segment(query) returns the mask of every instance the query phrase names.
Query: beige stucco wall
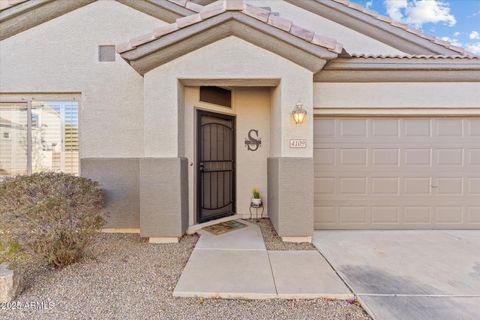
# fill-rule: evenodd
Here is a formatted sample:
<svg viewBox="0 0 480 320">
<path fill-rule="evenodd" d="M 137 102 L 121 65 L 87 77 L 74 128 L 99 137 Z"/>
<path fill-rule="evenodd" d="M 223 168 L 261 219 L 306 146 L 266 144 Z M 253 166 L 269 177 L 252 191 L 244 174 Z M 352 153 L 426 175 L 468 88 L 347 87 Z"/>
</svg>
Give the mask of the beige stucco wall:
<svg viewBox="0 0 480 320">
<path fill-rule="evenodd" d="M 434 83 L 314 83 L 314 104 L 315 108 L 480 108 L 480 83 L 446 83 L 436 82 Z"/>
<path fill-rule="evenodd" d="M 251 192 L 254 187 L 258 187 L 265 202 L 265 216 L 267 212 L 267 160 L 270 148 L 270 101 L 271 89 L 259 87 L 238 87 L 232 88 L 232 97 L 233 103 L 231 109 L 199 101 L 199 87 L 185 87 L 184 91 L 185 97 L 185 154 L 192 164 L 189 168 L 189 225 L 195 224 L 196 192 L 196 165 L 196 138 L 196 110 L 204 110 L 236 116 L 236 203 L 237 213 L 245 217 L 249 217 L 249 203 L 252 196 Z M 245 145 L 245 139 L 250 129 L 257 129 L 262 142 L 261 146 L 256 152 L 248 151 Z"/>
<path fill-rule="evenodd" d="M 40 25 L 0 42 L 0 92 L 49 93 L 70 92 L 81 93 L 80 132 L 80 147 L 81 157 L 134 157 L 143 156 L 143 78 L 137 73 L 118 55 L 115 62 L 98 62 L 98 45 L 113 45 L 141 34 L 163 24 L 164 22 L 114 1 L 106 0 L 96 2 Z"/>
<path fill-rule="evenodd" d="M 346 27 L 337 23 L 317 15 L 313 13 L 281 0 L 247 0 L 247 2 L 260 7 L 270 7 L 273 12 L 279 12 L 281 16 L 291 20 L 296 24 L 308 29 L 316 31 L 323 35 L 333 38 L 344 45 L 345 49 L 350 53 L 391 54 L 401 54 L 402 52 L 381 42 Z"/>
<path fill-rule="evenodd" d="M 290 61 L 238 38 L 231 36 L 180 57 L 145 74 L 145 135 L 144 139 L 145 157 L 175 157 L 184 155 L 184 146 L 182 110 L 178 108 L 183 98 L 180 79 L 278 79 L 280 82 L 272 108 L 272 117 L 279 126 L 271 126 L 277 129 L 271 135 L 272 139 L 270 156 L 287 157 L 313 157 L 313 117 L 309 116 L 303 125 L 296 126 L 291 117 L 291 113 L 296 103 L 302 101 L 310 116 L 313 112 L 313 75 L 310 71 L 299 66 Z M 295 138 L 307 139 L 307 147 L 303 149 L 289 149 L 289 140 Z"/>
</svg>

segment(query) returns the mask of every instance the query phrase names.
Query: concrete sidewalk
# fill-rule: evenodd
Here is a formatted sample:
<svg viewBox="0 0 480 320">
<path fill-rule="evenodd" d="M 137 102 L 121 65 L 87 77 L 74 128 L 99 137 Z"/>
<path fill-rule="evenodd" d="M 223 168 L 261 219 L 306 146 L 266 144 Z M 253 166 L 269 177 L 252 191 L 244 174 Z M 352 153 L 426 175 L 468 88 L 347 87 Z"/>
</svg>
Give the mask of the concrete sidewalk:
<svg viewBox="0 0 480 320">
<path fill-rule="evenodd" d="M 316 251 L 267 251 L 260 228 L 256 225 L 243 221 L 248 227 L 217 236 L 202 231 L 201 236 L 175 288 L 173 295 L 179 297 L 232 298 L 257 299 L 278 298 L 292 299 L 301 298 L 325 298 L 348 299 L 355 297 L 321 255 Z"/>
</svg>

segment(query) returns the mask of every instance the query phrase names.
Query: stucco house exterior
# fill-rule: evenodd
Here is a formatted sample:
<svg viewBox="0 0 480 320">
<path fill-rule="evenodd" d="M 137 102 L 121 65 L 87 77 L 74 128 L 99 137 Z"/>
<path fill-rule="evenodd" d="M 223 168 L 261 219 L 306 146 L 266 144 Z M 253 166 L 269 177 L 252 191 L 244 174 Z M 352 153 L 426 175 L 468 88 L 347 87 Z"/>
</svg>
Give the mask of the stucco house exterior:
<svg viewBox="0 0 480 320">
<path fill-rule="evenodd" d="M 249 217 L 252 188 L 260 189 L 265 210 L 280 236 L 287 241 L 310 241 L 313 229 L 480 229 L 480 59 L 449 43 L 432 37 L 345 0 L 98 0 L 9 0 L 0 2 L 0 168 L 0 175 L 28 174 L 40 170 L 61 170 L 98 180 L 106 193 L 109 213 L 108 231 L 137 232 L 155 242 L 177 241 L 189 227 L 230 216 Z M 292 117 L 295 108 L 307 111 L 302 123 Z"/>
</svg>

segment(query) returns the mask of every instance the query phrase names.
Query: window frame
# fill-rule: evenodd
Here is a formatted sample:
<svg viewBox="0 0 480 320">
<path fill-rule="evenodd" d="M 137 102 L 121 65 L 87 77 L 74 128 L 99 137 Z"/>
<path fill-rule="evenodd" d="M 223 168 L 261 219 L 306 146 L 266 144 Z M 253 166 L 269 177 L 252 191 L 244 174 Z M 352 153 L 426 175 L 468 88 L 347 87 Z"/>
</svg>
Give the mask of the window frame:
<svg viewBox="0 0 480 320">
<path fill-rule="evenodd" d="M 32 148 L 32 101 L 75 101 L 78 105 L 78 138 L 79 142 L 78 159 L 78 175 L 81 175 L 81 168 L 80 163 L 82 148 L 80 147 L 81 135 L 81 101 L 79 93 L 46 94 L 16 94 L 0 93 L 0 104 L 7 104 L 9 103 L 21 105 L 26 105 L 27 111 L 27 175 L 31 175 L 33 171 Z"/>
</svg>

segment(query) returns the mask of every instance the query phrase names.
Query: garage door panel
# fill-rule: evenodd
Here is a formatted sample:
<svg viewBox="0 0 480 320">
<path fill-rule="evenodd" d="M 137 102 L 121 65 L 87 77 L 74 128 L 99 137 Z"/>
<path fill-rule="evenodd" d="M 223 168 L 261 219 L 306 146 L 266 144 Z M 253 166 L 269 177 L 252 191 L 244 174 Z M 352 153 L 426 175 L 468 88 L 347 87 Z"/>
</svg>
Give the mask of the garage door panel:
<svg viewBox="0 0 480 320">
<path fill-rule="evenodd" d="M 435 188 L 438 195 L 463 195 L 463 178 L 461 177 L 446 177 L 442 178 L 438 178 L 434 179 L 433 186 L 433 188 Z"/>
<path fill-rule="evenodd" d="M 367 166 L 367 159 L 368 149 L 364 148 L 340 148 L 339 151 L 340 165 L 343 166 Z"/>
<path fill-rule="evenodd" d="M 480 164 L 480 149 L 476 149 L 468 149 L 467 151 L 468 155 L 467 158 L 468 160 L 467 165 L 474 166 L 479 166 Z"/>
<path fill-rule="evenodd" d="M 469 120 L 468 121 L 467 127 L 468 129 L 468 135 L 472 137 L 479 137 L 480 135 L 480 119 L 471 119 Z"/>
<path fill-rule="evenodd" d="M 366 194 L 367 190 L 367 178 L 363 177 L 341 177 L 338 179 L 339 183 L 339 192 L 342 194 L 346 194 L 350 195 L 355 194 Z"/>
<path fill-rule="evenodd" d="M 314 158 L 317 159 L 316 165 L 328 166 L 335 166 L 336 162 L 336 149 L 334 148 L 315 148 L 314 151 Z"/>
<path fill-rule="evenodd" d="M 425 206 L 405 206 L 403 209 L 403 224 L 408 225 L 432 225 L 431 212 L 431 207 Z"/>
<path fill-rule="evenodd" d="M 341 206 L 338 208 L 339 218 L 339 223 L 344 224 L 353 224 L 368 225 L 369 221 L 367 214 L 367 208 L 363 207 L 353 206 Z"/>
<path fill-rule="evenodd" d="M 463 208 L 461 207 L 450 206 L 446 206 L 444 207 L 437 207 L 433 210 L 435 210 L 434 221 L 437 224 L 444 224 L 449 225 L 453 224 L 462 225 L 464 221 L 464 217 Z"/>
<path fill-rule="evenodd" d="M 478 178 L 468 178 L 468 192 L 475 195 L 480 194 L 480 177 L 476 177 Z"/>
<path fill-rule="evenodd" d="M 403 126 L 401 127 L 403 128 L 402 135 L 406 137 L 430 137 L 431 135 L 431 120 L 427 119 L 404 119 L 402 122 Z"/>
<path fill-rule="evenodd" d="M 341 137 L 346 137 L 350 138 L 352 137 L 363 138 L 367 137 L 367 119 L 340 119 L 338 129 L 339 129 L 338 136 Z"/>
<path fill-rule="evenodd" d="M 315 141 L 314 145 L 315 171 L 315 229 L 446 229 L 450 228 L 469 229 L 480 228 L 480 174 L 472 176 L 480 167 L 480 118 L 392 118 L 339 118 L 315 119 Z M 322 124 L 328 127 L 322 129 Z"/>
<path fill-rule="evenodd" d="M 467 223 L 472 224 L 476 224 L 480 226 L 480 206 L 476 207 L 470 207 L 467 209 L 467 213 L 466 218 Z"/>
<path fill-rule="evenodd" d="M 400 179 L 397 177 L 373 177 L 372 176 L 370 186 L 371 184 L 371 194 L 374 195 L 399 195 L 400 190 L 399 183 Z"/>
<path fill-rule="evenodd" d="M 375 206 L 371 208 L 371 220 L 372 224 L 376 225 L 379 227 L 387 225 L 393 225 L 393 226 L 401 224 L 400 217 L 400 209 L 397 207 L 379 206 Z"/>
<path fill-rule="evenodd" d="M 427 166 L 427 167 L 431 166 L 432 155 L 432 149 L 430 148 L 405 148 L 403 151 L 404 156 L 403 159 L 403 165 L 406 166 Z"/>
<path fill-rule="evenodd" d="M 405 195 L 416 196 L 421 196 L 430 195 L 432 187 L 431 186 L 431 181 L 430 177 L 404 177 L 403 180 L 403 192 Z"/>
<path fill-rule="evenodd" d="M 336 211 L 336 207 L 332 206 L 316 206 L 314 210 L 314 219 L 317 223 L 325 225 L 332 225 L 334 226 L 338 224 L 338 215 Z"/>
<path fill-rule="evenodd" d="M 336 130 L 335 119 L 316 119 L 314 122 L 314 138 L 331 137 L 335 137 Z"/>
<path fill-rule="evenodd" d="M 371 121 L 370 132 L 372 137 L 383 138 L 381 137 L 397 138 L 400 132 L 399 127 L 399 120 L 393 119 L 372 119 Z"/>
<path fill-rule="evenodd" d="M 335 193 L 336 178 L 334 177 L 315 177 L 314 180 L 314 187 L 315 193 L 322 194 L 334 195 Z"/>
<path fill-rule="evenodd" d="M 397 167 L 400 163 L 400 148 L 385 148 L 372 146 L 371 151 L 371 165 L 376 166 L 392 166 Z"/>
</svg>

